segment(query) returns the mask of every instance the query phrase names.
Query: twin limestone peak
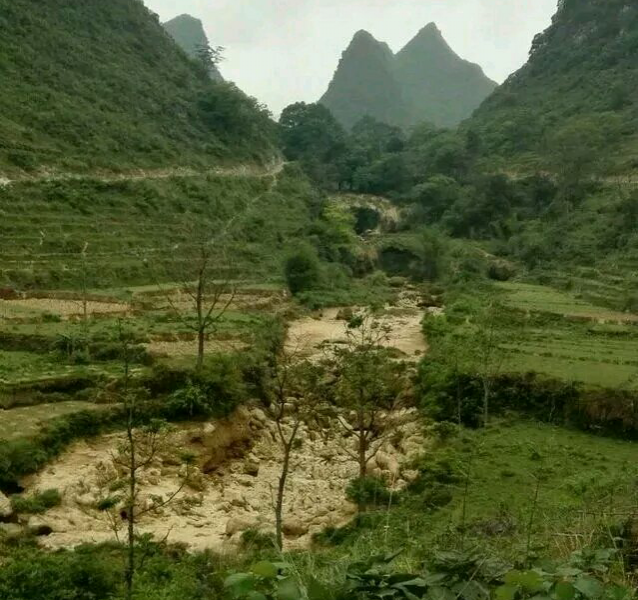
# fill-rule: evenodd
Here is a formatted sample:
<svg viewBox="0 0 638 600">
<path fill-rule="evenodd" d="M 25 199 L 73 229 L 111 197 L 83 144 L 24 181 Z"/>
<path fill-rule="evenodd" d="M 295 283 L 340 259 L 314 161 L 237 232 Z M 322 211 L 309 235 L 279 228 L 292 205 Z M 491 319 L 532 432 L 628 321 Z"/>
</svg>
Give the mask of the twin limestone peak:
<svg viewBox="0 0 638 600">
<path fill-rule="evenodd" d="M 342 123 L 349 127 L 366 115 L 391 124 L 408 127 L 423 121 L 429 121 L 439 126 L 454 126 L 469 116 L 495 88 L 496 84 L 485 76 L 481 68 L 460 58 L 449 46 L 437 26 L 432 22 L 425 27 L 395 56 L 387 44 L 379 41 L 366 31 L 357 32 L 341 60 L 328 90 L 320 102 L 329 108 Z"/>
<path fill-rule="evenodd" d="M 197 57 L 202 47 L 209 46 L 209 41 L 202 23 L 202 21 L 188 14 L 184 14 L 162 24 L 164 28 L 182 50 L 191 57 Z M 211 78 L 218 80 L 224 79 L 221 74 L 215 66 L 211 70 Z"/>
</svg>

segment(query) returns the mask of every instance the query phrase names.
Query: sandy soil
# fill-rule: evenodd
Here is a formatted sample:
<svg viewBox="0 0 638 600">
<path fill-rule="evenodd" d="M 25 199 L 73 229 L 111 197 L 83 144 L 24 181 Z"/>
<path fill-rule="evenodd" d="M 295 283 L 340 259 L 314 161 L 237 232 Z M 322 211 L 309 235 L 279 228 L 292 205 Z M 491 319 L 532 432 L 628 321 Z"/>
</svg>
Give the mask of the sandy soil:
<svg viewBox="0 0 638 600">
<path fill-rule="evenodd" d="M 146 345 L 149 352 L 154 356 L 160 357 L 165 356 L 171 357 L 182 356 L 195 356 L 197 353 L 197 340 L 190 341 L 153 341 Z M 206 344 L 207 352 L 234 352 L 242 350 L 246 348 L 246 343 L 239 340 L 208 340 Z"/>
<path fill-rule="evenodd" d="M 342 343 L 346 341 L 347 322 L 337 317 L 342 309 L 330 308 L 316 313 L 309 317 L 295 321 L 291 325 L 287 344 L 289 349 L 308 356 L 317 356 L 323 354 L 326 343 Z M 422 331 L 421 322 L 423 318 L 423 312 L 413 303 L 405 300 L 402 305 L 388 309 L 378 320 L 381 325 L 390 327 L 390 332 L 388 338 L 384 345 L 398 350 L 404 354 L 406 358 L 417 360 L 428 350 Z"/>
<path fill-rule="evenodd" d="M 83 314 L 83 306 L 82 301 L 50 299 L 34 299 L 0 300 L 0 313 L 5 315 L 18 314 L 18 311 L 23 310 L 38 312 L 46 312 L 59 315 L 66 318 L 75 316 L 79 316 Z M 87 303 L 87 308 L 90 315 L 97 314 L 126 313 L 130 308 L 128 304 L 91 301 Z M 11 310 L 14 309 L 15 313 Z"/>
</svg>

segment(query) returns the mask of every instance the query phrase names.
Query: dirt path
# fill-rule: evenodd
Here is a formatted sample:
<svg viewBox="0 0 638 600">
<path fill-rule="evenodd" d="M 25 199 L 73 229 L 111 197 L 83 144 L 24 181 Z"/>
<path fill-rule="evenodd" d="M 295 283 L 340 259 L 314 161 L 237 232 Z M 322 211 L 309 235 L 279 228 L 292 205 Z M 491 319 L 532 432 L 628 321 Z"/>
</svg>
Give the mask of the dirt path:
<svg viewBox="0 0 638 600">
<path fill-rule="evenodd" d="M 275 177 L 281 173 L 286 164 L 283 160 L 278 159 L 268 166 L 250 165 L 237 165 L 229 167 L 216 167 L 205 170 L 199 170 L 183 167 L 147 170 L 143 169 L 119 173 L 108 173 L 100 172 L 89 174 L 59 173 L 50 172 L 11 178 L 10 176 L 0 174 L 0 188 L 18 183 L 26 183 L 56 181 L 72 181 L 97 180 L 106 183 L 112 183 L 124 181 L 157 180 L 176 178 L 191 178 L 211 175 L 225 177 L 256 177 L 260 178 Z"/>
<path fill-rule="evenodd" d="M 187 486 L 169 506 L 145 515 L 140 525 L 140 532 L 186 544 L 193 549 L 212 549 L 216 551 L 234 551 L 240 542 L 242 532 L 250 529 L 273 532 L 273 493 L 279 477 L 281 459 L 279 446 L 275 443 L 275 425 L 261 409 L 253 407 L 239 409 L 231 421 L 185 426 L 174 434 L 173 444 L 183 450 L 192 450 L 198 457 L 198 464 Z M 112 484 L 117 474 L 112 455 L 120 439 L 117 434 L 77 443 L 39 474 L 23 482 L 28 493 L 56 487 L 64 497 L 62 505 L 30 520 L 29 527 L 47 526 L 52 532 L 40 540 L 49 548 L 72 547 L 82 543 L 112 540 L 116 536 L 105 515 L 96 509 L 99 500 L 113 495 Z M 310 544 L 312 535 L 328 526 L 339 526 L 349 522 L 356 508 L 344 499 L 347 484 L 356 475 L 357 467 L 347 452 L 353 440 L 344 438 L 342 428 L 334 424 L 314 431 L 303 425 L 300 436 L 301 446 L 295 453 L 286 499 L 285 516 L 286 545 L 288 549 L 304 548 Z M 387 478 L 395 490 L 403 487 L 416 473 L 407 470 L 410 461 L 423 451 L 425 442 L 417 416 L 409 411 L 397 412 L 397 435 L 387 442 L 371 464 L 371 471 Z M 141 492 L 139 502 L 143 507 L 153 497 L 167 497 L 180 486 L 180 468 L 163 456 L 140 474 Z M 210 456 L 218 457 L 222 438 L 230 458 L 217 463 L 211 472 Z"/>
</svg>

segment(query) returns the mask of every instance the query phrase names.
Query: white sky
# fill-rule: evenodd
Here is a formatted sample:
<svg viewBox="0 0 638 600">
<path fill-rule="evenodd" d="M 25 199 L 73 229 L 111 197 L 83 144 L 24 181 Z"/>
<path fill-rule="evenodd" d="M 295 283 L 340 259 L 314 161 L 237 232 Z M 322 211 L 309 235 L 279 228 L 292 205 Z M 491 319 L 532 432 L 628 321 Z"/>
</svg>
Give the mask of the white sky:
<svg viewBox="0 0 638 600">
<path fill-rule="evenodd" d="M 408 42 L 422 27 L 434 20 L 449 44 L 461 56 L 482 66 L 487 75 L 500 83 L 511 73 L 524 64 L 534 35 L 547 27 L 556 9 L 557 0 L 145 0 L 146 4 L 165 21 L 179 14 L 188 13 L 202 20 L 212 45 L 224 45 L 226 59 L 220 67 L 224 77 L 263 102 L 276 114 L 289 104 L 296 101 L 315 102 L 325 92 L 342 53 L 357 30 L 366 29 L 378 39 L 387 42 L 395 52 Z"/>
</svg>

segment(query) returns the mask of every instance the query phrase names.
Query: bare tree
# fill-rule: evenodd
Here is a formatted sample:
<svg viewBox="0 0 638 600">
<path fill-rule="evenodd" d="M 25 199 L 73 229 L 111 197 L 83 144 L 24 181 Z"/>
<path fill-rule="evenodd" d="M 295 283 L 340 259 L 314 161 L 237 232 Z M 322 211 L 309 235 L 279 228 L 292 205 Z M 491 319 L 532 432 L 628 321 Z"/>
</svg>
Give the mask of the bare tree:
<svg viewBox="0 0 638 600">
<path fill-rule="evenodd" d="M 123 386 L 121 400 L 125 415 L 125 436 L 111 457 L 116 474 L 111 482 L 104 482 L 110 490 L 114 489 L 121 490 L 125 495 L 114 494 L 104 498 L 98 502 L 98 508 L 106 514 L 117 539 L 120 540 L 120 531 L 124 524 L 126 554 L 124 574 L 126 600 L 132 600 L 133 596 L 136 572 L 146 557 L 143 553 L 138 557 L 138 542 L 137 527 L 140 519 L 146 514 L 157 511 L 171 503 L 179 494 L 188 482 L 192 457 L 186 453 L 181 454 L 182 461 L 187 465 L 186 472 L 180 483 L 172 493 L 166 497 L 152 497 L 150 503 L 141 504 L 140 499 L 140 474 L 157 460 L 161 454 L 167 452 L 169 429 L 166 422 L 157 419 L 146 422 L 143 407 L 143 397 L 138 390 L 132 388 L 130 370 L 130 340 L 120 324 L 120 336 L 124 366 Z"/>
<path fill-rule="evenodd" d="M 165 269 L 177 285 L 179 295 L 176 299 L 175 289 L 161 284 L 158 277 L 154 275 L 155 282 L 173 311 L 183 325 L 194 332 L 197 340 L 197 369 L 200 370 L 204 364 L 207 340 L 214 332 L 235 299 L 236 293 L 236 283 L 232 277 L 232 271 L 225 248 L 218 242 L 200 237 L 188 245 L 186 256 L 187 265 L 179 269 L 169 268 Z M 178 297 L 187 297 L 191 303 L 193 312 L 191 316 L 178 305 Z M 152 268 L 150 261 L 145 260 L 147 267 Z M 175 251 L 181 250 L 176 246 Z"/>
<path fill-rule="evenodd" d="M 480 317 L 474 339 L 474 347 L 475 355 L 474 359 L 475 371 L 481 382 L 483 393 L 483 425 L 488 426 L 490 417 L 490 403 L 495 379 L 502 368 L 505 356 L 500 344 L 499 330 L 496 323 L 499 317 L 497 305 L 491 304 Z"/>
<path fill-rule="evenodd" d="M 320 368 L 306 361 L 300 361 L 297 351 L 290 351 L 284 347 L 273 353 L 271 360 L 268 393 L 270 403 L 269 412 L 276 424 L 277 436 L 283 455 L 275 502 L 275 526 L 277 546 L 283 551 L 283 517 L 286 486 L 291 469 L 291 460 L 298 441 L 301 426 L 314 415 L 320 395 L 319 390 Z"/>
<path fill-rule="evenodd" d="M 391 359 L 388 349 L 384 346 L 389 338 L 389 329 L 374 319 L 370 313 L 353 317 L 348 326 L 346 346 L 335 350 L 336 392 L 337 403 L 345 411 L 345 416 L 340 416 L 339 421 L 346 430 L 356 441 L 356 451 L 350 454 L 359 466 L 359 477 L 363 478 L 367 476 L 369 462 L 379 451 L 385 440 L 393 431 L 387 415 L 396 405 L 403 386 L 404 365 Z"/>
</svg>

